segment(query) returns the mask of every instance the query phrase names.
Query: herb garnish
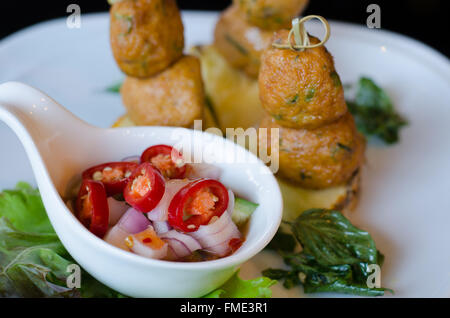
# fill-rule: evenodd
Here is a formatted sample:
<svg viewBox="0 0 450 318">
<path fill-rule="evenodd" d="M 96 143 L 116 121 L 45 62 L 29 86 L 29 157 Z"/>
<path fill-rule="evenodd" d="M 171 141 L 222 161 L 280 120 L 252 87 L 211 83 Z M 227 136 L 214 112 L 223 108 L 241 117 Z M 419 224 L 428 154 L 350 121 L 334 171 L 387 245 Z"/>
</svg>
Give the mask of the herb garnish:
<svg viewBox="0 0 450 318">
<path fill-rule="evenodd" d="M 118 82 L 118 83 L 112 85 L 106 88 L 107 93 L 108 92 L 115 93 L 119 93 L 122 85 L 122 82 Z"/>
<path fill-rule="evenodd" d="M 292 252 L 295 248 L 297 244 L 297 243 L 293 235 L 285 233 L 280 230 L 275 234 L 275 235 L 271 242 L 268 244 L 266 248 L 278 251 Z"/>
<path fill-rule="evenodd" d="M 398 142 L 399 138 L 399 130 L 408 124 L 407 120 L 396 112 L 392 103 L 385 91 L 378 86 L 369 78 L 363 77 L 359 80 L 355 99 L 352 101 L 347 101 L 348 108 L 354 117 L 359 131 L 368 136 L 376 136 L 388 144 L 392 144 Z"/>
<path fill-rule="evenodd" d="M 283 285 L 288 289 L 298 285 L 303 285 L 305 293 L 326 292 L 336 292 L 356 295 L 377 296 L 384 295 L 386 288 L 369 288 L 366 283 L 371 273 L 368 269 L 368 264 L 381 264 L 383 258 L 377 250 L 374 242 L 369 233 L 355 227 L 338 211 L 323 209 L 312 209 L 304 212 L 293 222 L 289 224 L 294 235 L 283 232 L 278 233 L 268 247 L 277 251 L 283 258 L 285 262 L 290 268 L 289 270 L 267 268 L 262 274 L 273 279 L 284 281 Z M 301 252 L 294 252 L 297 244 L 293 244 L 295 239 L 303 247 Z"/>
</svg>

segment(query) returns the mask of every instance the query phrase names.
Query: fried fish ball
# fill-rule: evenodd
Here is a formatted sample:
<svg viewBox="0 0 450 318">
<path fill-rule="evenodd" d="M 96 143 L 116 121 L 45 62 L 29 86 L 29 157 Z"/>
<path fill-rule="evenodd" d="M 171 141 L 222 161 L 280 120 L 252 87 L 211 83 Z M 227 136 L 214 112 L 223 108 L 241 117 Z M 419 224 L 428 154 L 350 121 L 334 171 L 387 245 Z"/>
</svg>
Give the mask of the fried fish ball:
<svg viewBox="0 0 450 318">
<path fill-rule="evenodd" d="M 272 46 L 263 53 L 259 79 L 260 98 L 263 106 L 282 126 L 293 128 L 315 128 L 334 121 L 346 113 L 347 109 L 342 85 L 339 76 L 335 70 L 333 58 L 324 46 L 298 51 L 287 49 L 280 49 Z M 287 43 L 288 30 L 282 30 L 275 34 L 273 41 L 277 43 Z M 314 44 L 320 42 L 317 38 L 310 36 L 310 42 Z"/>
<path fill-rule="evenodd" d="M 214 34 L 214 45 L 218 50 L 233 67 L 244 70 L 250 76 L 256 78 L 258 74 L 260 66 L 260 58 L 263 51 L 270 43 L 274 32 L 262 30 L 255 26 L 248 24 L 243 13 L 234 5 L 223 12 L 216 26 Z"/>
<path fill-rule="evenodd" d="M 264 29 L 271 30 L 277 30 L 285 28 L 290 28 L 292 19 L 300 14 L 308 4 L 309 0 L 234 0 L 235 5 L 237 5 L 242 12 L 244 12 L 249 23 Z"/>
<path fill-rule="evenodd" d="M 122 101 L 128 112 L 130 119 L 138 125 L 154 125 L 190 127 L 195 119 L 201 119 L 205 101 L 205 98 L 199 60 L 195 57 L 191 56 L 184 56 L 169 68 L 154 76 L 146 79 L 142 79 L 131 77 L 126 78 L 121 88 Z"/>
<path fill-rule="evenodd" d="M 296 183 L 305 188 L 320 189 L 347 183 L 357 171 L 364 161 L 365 140 L 356 129 L 355 123 L 352 114 L 348 113 L 338 120 L 330 124 L 311 130 L 286 128 L 278 125 L 274 119 L 268 115 L 261 120 L 260 128 L 268 128 L 268 139 L 260 137 L 259 142 L 260 147 L 267 147 L 268 151 L 271 151 L 270 143 L 266 142 L 270 139 L 270 128 L 279 128 L 279 175 Z"/>
<path fill-rule="evenodd" d="M 180 58 L 183 53 L 184 43 L 183 26 L 180 14 L 177 6 L 175 0 L 124 0 L 113 4 L 110 11 L 110 41 L 114 57 L 117 63 L 123 72 L 130 76 L 139 77 L 149 77 L 163 70 Z"/>
</svg>

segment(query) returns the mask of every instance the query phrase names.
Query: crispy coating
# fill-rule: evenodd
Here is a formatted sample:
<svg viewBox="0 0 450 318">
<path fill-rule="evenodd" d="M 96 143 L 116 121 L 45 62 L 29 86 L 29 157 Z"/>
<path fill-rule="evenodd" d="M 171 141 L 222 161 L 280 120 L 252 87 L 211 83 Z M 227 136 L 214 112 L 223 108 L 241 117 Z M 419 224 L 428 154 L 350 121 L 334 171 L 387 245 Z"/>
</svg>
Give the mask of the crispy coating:
<svg viewBox="0 0 450 318">
<path fill-rule="evenodd" d="M 274 32 L 262 30 L 255 26 L 248 24 L 243 13 L 233 4 L 223 12 L 216 26 L 214 34 L 214 45 L 218 50 L 233 67 L 244 70 L 249 76 L 257 78 L 260 66 L 260 58 L 263 51 L 270 43 Z"/>
<path fill-rule="evenodd" d="M 205 98 L 199 60 L 195 57 L 191 56 L 184 56 L 169 68 L 151 78 L 146 79 L 142 79 L 131 77 L 126 78 L 121 88 L 122 101 L 128 112 L 130 119 L 138 125 L 148 125 L 179 126 L 190 127 L 195 119 L 201 119 L 205 101 Z"/>
<path fill-rule="evenodd" d="M 234 4 L 243 12 L 244 12 L 249 23 L 264 29 L 271 30 L 277 30 L 285 28 L 290 28 L 292 19 L 300 14 L 308 4 L 309 0 L 233 0 Z"/>
<path fill-rule="evenodd" d="M 335 70 L 333 58 L 324 46 L 302 51 L 294 51 L 290 49 L 279 49 L 272 46 L 263 53 L 259 79 L 260 98 L 263 106 L 282 126 L 293 128 L 315 128 L 334 121 L 346 113 L 347 109 L 342 85 L 339 76 Z M 283 30 L 276 33 L 273 39 L 274 42 L 287 43 L 288 30 Z M 319 43 L 317 38 L 310 36 L 311 43 Z"/>
<path fill-rule="evenodd" d="M 151 76 L 163 70 L 180 58 L 183 53 L 184 43 L 183 26 L 180 14 L 176 4 L 175 0 L 125 0 L 113 4 L 110 11 L 110 41 L 113 53 L 117 63 L 123 72 L 130 76 L 145 78 Z"/>
<path fill-rule="evenodd" d="M 357 132 L 352 114 L 348 113 L 338 120 L 330 124 L 312 130 L 285 128 L 277 124 L 273 117 L 267 116 L 261 121 L 260 128 L 279 128 L 279 175 L 296 183 L 305 188 L 320 189 L 347 183 L 357 171 L 363 162 L 364 158 L 365 139 Z M 268 140 L 261 137 L 259 143 L 260 147 L 268 147 L 269 153 L 272 149 L 266 140 L 270 141 L 270 131 Z"/>
</svg>

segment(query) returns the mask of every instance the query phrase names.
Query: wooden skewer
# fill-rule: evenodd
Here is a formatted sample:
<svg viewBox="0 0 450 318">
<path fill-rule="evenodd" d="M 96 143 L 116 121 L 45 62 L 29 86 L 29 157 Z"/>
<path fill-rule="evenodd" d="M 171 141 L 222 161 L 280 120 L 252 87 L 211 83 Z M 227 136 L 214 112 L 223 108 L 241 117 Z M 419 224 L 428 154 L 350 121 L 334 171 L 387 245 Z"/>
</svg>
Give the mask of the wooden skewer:
<svg viewBox="0 0 450 318">
<path fill-rule="evenodd" d="M 283 44 L 277 43 L 272 43 L 273 47 L 281 49 L 291 49 L 297 51 L 301 51 L 305 49 L 318 47 L 324 45 L 328 40 L 330 36 L 330 27 L 328 21 L 324 17 L 317 15 L 310 15 L 300 19 L 296 18 L 292 20 L 292 27 L 289 33 L 287 43 Z M 317 19 L 322 22 L 325 29 L 325 35 L 322 41 L 318 43 L 314 44 L 310 44 L 309 37 L 306 30 L 304 23 L 312 19 Z M 294 35 L 294 44 L 292 39 L 292 35 Z"/>
</svg>

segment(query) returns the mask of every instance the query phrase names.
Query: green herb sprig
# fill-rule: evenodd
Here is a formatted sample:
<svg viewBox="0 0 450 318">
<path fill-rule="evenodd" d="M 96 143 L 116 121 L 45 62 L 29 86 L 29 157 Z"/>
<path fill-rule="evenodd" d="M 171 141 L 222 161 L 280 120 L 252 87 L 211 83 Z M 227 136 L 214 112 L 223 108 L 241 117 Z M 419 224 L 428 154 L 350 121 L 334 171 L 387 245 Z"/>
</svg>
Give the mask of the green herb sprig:
<svg viewBox="0 0 450 318">
<path fill-rule="evenodd" d="M 359 131 L 367 136 L 375 136 L 388 144 L 392 144 L 399 141 L 399 130 L 408 124 L 407 120 L 395 111 L 392 101 L 383 89 L 376 85 L 374 81 L 365 77 L 363 77 L 358 80 L 355 99 L 347 102 L 348 109 L 353 114 Z"/>
<path fill-rule="evenodd" d="M 369 233 L 355 227 L 338 211 L 323 209 L 312 209 L 304 212 L 293 222 L 289 224 L 293 234 L 278 232 L 273 241 L 269 244 L 268 248 L 275 250 L 283 257 L 285 263 L 289 266 L 290 270 L 269 268 L 263 271 L 263 275 L 272 279 L 283 281 L 284 287 L 289 288 L 303 284 L 304 293 L 333 292 L 365 296 L 381 296 L 385 294 L 386 288 L 369 288 L 366 282 L 371 273 L 368 269 L 368 264 L 377 264 L 381 266 L 384 257 L 377 250 L 375 244 Z M 298 247 L 298 243 L 302 247 L 301 252 L 294 252 Z"/>
<path fill-rule="evenodd" d="M 112 93 L 119 93 L 123 83 L 122 82 L 118 82 L 106 88 L 106 91 Z"/>
</svg>

